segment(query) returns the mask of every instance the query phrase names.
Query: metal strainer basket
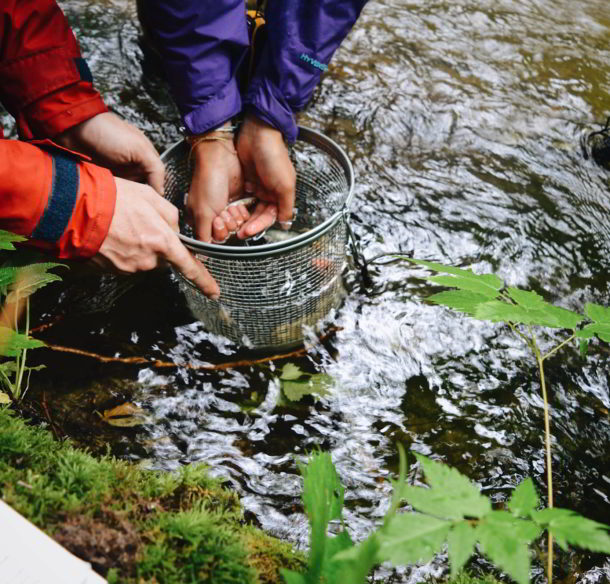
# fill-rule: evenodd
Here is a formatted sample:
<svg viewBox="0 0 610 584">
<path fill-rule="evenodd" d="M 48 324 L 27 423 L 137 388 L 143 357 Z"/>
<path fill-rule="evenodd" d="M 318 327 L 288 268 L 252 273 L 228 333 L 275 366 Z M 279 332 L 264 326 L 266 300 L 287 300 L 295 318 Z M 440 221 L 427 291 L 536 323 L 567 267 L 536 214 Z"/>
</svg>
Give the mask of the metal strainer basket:
<svg viewBox="0 0 610 584">
<path fill-rule="evenodd" d="M 300 127 L 296 143 L 289 150 L 297 174 L 296 193 L 296 217 L 291 230 L 291 239 L 251 246 L 210 244 L 194 239 L 190 227 L 182 220 L 180 239 L 202 261 L 219 284 L 221 295 L 219 300 L 210 300 L 179 273 L 175 271 L 188 304 L 195 317 L 203 322 L 209 332 L 225 336 L 237 344 L 256 349 L 276 349 L 296 346 L 304 342 L 304 327 L 312 327 L 341 303 L 344 293 L 341 275 L 346 263 L 347 218 L 346 212 L 352 198 L 354 181 L 352 166 L 346 154 L 335 142 L 318 132 Z M 185 194 L 189 188 L 192 171 L 189 161 L 189 145 L 181 140 L 161 155 L 166 166 L 165 197 L 183 211 Z"/>
</svg>

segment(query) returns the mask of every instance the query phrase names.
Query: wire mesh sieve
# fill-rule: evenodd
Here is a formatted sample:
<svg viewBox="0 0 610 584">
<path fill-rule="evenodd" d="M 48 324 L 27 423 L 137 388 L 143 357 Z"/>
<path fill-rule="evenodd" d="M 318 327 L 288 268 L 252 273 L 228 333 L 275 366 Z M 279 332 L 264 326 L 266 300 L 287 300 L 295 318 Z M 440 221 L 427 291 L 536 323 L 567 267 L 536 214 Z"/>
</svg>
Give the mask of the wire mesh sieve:
<svg viewBox="0 0 610 584">
<path fill-rule="evenodd" d="M 205 243 L 193 238 L 191 227 L 183 220 L 184 196 L 189 188 L 192 171 L 189 161 L 189 145 L 184 141 L 177 142 L 161 156 L 166 166 L 165 197 L 178 207 L 181 213 L 181 240 L 206 266 L 219 285 L 221 292 L 220 300 L 211 300 L 175 270 L 188 305 L 195 317 L 202 321 L 210 332 L 225 336 L 237 344 L 256 349 L 275 349 L 296 346 L 304 341 L 304 327 L 312 327 L 340 304 L 344 294 L 342 273 L 346 263 L 347 209 L 352 197 L 354 180 L 352 166 L 346 154 L 336 143 L 318 132 L 300 127 L 296 143 L 289 150 L 296 172 L 296 217 L 289 233 L 279 241 L 265 241 L 257 245 L 224 245 Z"/>
</svg>

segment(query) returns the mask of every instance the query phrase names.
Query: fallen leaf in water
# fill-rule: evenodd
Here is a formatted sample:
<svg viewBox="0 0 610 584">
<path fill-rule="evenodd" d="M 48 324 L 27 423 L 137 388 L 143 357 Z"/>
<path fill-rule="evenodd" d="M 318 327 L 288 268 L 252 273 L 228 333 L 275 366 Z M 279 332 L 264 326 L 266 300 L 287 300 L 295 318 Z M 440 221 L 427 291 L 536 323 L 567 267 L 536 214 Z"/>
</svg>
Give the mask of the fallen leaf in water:
<svg viewBox="0 0 610 584">
<path fill-rule="evenodd" d="M 304 396 L 312 394 L 319 396 L 325 395 L 329 393 L 329 389 L 333 382 L 331 377 L 322 373 L 317 373 L 302 381 L 286 380 L 282 379 L 282 389 L 286 398 L 292 401 L 300 401 Z"/>
<path fill-rule="evenodd" d="M 305 374 L 300 368 L 292 363 L 286 363 L 283 367 L 281 372 L 280 379 L 285 380 L 297 380 Z"/>
<path fill-rule="evenodd" d="M 127 402 L 108 410 L 104 410 L 103 415 L 100 414 L 102 421 L 116 427 L 131 427 L 144 424 L 149 423 L 151 420 L 146 411 L 131 402 Z"/>
</svg>

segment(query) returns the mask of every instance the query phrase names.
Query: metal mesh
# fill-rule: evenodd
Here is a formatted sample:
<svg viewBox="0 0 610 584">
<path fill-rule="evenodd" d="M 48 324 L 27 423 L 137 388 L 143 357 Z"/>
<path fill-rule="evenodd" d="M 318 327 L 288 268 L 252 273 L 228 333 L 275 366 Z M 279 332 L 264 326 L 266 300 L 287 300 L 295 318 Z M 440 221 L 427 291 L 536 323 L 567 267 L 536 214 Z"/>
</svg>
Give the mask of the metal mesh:
<svg viewBox="0 0 610 584">
<path fill-rule="evenodd" d="M 210 300 L 180 274 L 176 272 L 188 304 L 195 317 L 202 321 L 208 330 L 247 347 L 261 349 L 295 346 L 303 342 L 304 326 L 313 326 L 341 303 L 344 292 L 341 275 L 346 261 L 346 228 L 344 211 L 351 198 L 353 175 L 348 159 L 338 146 L 320 134 L 301 128 L 297 142 L 291 149 L 291 157 L 297 173 L 296 196 L 297 215 L 291 230 L 299 235 L 285 241 L 248 246 L 206 244 L 193 239 L 190 227 L 183 221 L 181 239 L 204 263 L 220 286 L 221 298 L 217 301 Z M 182 210 L 191 175 L 188 159 L 188 144 L 180 141 L 161 156 L 166 164 L 165 196 Z"/>
</svg>

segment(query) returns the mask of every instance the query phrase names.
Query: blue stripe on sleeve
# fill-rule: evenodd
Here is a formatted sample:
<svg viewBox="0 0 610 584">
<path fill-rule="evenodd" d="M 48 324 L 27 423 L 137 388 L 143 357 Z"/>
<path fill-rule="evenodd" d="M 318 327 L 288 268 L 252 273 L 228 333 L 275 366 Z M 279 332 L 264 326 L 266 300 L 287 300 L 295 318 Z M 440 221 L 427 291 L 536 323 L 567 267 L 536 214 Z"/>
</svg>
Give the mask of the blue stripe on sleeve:
<svg viewBox="0 0 610 584">
<path fill-rule="evenodd" d="M 60 239 L 68 224 L 72 215 L 76 201 L 79 188 L 79 173 L 77 164 L 74 160 L 60 154 L 52 154 L 53 165 L 52 186 L 46 208 L 37 226 L 32 233 L 32 238 L 55 243 Z"/>
</svg>

